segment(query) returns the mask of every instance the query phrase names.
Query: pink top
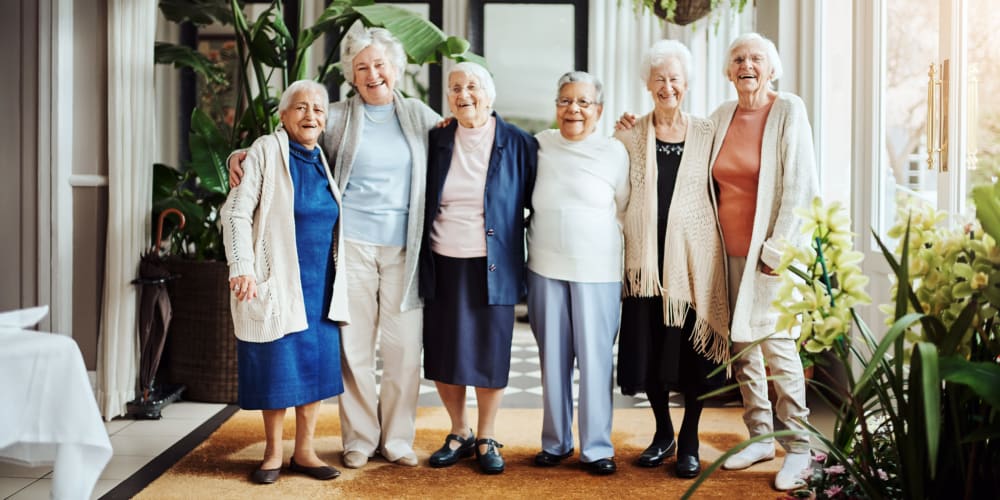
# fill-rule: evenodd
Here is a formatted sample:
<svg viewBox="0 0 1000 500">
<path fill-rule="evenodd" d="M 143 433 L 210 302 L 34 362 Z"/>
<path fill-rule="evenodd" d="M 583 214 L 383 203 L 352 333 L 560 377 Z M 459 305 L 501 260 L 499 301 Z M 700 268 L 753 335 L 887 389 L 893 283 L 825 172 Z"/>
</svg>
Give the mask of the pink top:
<svg viewBox="0 0 1000 500">
<path fill-rule="evenodd" d="M 750 111 L 737 108 L 727 131 L 712 171 L 718 190 L 718 214 L 727 255 L 735 257 L 744 257 L 748 255 L 755 215 L 759 174 L 761 165 L 761 146 L 767 118 L 773 102 L 758 109 Z"/>
<path fill-rule="evenodd" d="M 457 258 L 483 257 L 487 255 L 484 212 L 484 197 L 487 171 L 495 135 L 496 119 L 491 116 L 486 125 L 476 128 L 457 127 L 452 157 L 441 195 L 440 207 L 433 223 L 430 236 L 431 248 L 436 254 Z"/>
</svg>

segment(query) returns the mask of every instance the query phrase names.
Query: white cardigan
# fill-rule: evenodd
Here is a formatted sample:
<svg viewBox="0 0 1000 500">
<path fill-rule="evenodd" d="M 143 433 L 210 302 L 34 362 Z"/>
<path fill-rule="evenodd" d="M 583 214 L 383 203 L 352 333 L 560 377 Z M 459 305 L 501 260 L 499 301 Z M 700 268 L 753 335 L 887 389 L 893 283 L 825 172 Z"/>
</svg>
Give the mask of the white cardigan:
<svg viewBox="0 0 1000 500">
<path fill-rule="evenodd" d="M 809 206 L 813 197 L 818 193 L 816 168 L 811 129 L 805 107 L 801 99 L 794 94 L 779 92 L 767 117 L 760 154 L 761 162 L 753 227 L 746 265 L 739 288 L 737 302 L 732 305 L 731 338 L 733 342 L 750 342 L 774 334 L 777 315 L 772 306 L 780 283 L 780 277 L 763 274 L 760 270 L 759 261 L 774 269 L 780 263 L 784 241 L 797 245 L 809 245 L 808 236 L 800 233 L 801 221 L 794 213 L 795 208 Z M 711 164 L 713 169 L 737 106 L 737 101 L 730 101 L 721 105 L 710 117 L 717 126 Z M 782 332 L 771 338 L 790 338 L 790 333 Z"/>
<path fill-rule="evenodd" d="M 528 269 L 547 278 L 577 282 L 621 282 L 623 262 L 622 223 L 629 195 L 629 159 L 625 147 L 620 141 L 594 133 L 578 143 L 563 138 L 558 130 L 549 129 L 536 134 L 539 145 L 537 173 L 532 198 L 532 213 L 527 233 Z"/>
<path fill-rule="evenodd" d="M 258 138 L 247 151 L 247 156 L 242 165 L 244 173 L 240 185 L 231 190 L 220 214 L 227 258 L 231 277 L 250 275 L 257 277 L 258 296 L 250 301 L 239 301 L 231 294 L 231 308 L 237 339 L 249 342 L 271 342 L 289 333 L 305 330 L 308 326 L 302 291 L 296 245 L 294 211 L 294 190 L 289 169 L 289 145 L 287 132 L 280 129 L 274 133 Z M 344 267 L 342 226 L 338 216 L 333 249 L 336 273 L 328 318 L 343 324 L 349 323 L 347 273 Z M 340 192 L 330 173 L 324 154 L 320 154 L 335 201 L 339 206 L 341 202 Z"/>
</svg>

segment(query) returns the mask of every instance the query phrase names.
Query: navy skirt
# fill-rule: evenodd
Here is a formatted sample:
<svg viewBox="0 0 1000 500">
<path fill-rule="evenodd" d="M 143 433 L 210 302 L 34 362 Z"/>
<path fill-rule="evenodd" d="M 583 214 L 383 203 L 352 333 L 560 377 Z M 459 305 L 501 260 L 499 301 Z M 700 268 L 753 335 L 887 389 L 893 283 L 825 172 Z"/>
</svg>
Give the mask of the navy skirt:
<svg viewBox="0 0 1000 500">
<path fill-rule="evenodd" d="M 436 282 L 435 299 L 424 302 L 424 374 L 427 379 L 450 384 L 488 388 L 504 388 L 508 383 L 514 320 L 514 305 L 489 305 L 487 299 L 487 258 L 454 258 L 434 254 Z"/>
</svg>

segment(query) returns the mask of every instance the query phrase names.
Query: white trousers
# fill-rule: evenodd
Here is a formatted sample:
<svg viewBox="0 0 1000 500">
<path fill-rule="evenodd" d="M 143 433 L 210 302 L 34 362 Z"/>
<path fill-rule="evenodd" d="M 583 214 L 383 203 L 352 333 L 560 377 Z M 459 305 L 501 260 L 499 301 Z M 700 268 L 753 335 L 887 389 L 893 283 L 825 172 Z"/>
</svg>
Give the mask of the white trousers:
<svg viewBox="0 0 1000 500">
<path fill-rule="evenodd" d="M 528 298 L 529 320 L 538 345 L 542 372 L 543 400 L 542 450 L 561 456 L 573 448 L 573 377 L 574 359 L 579 369 L 579 411 L 578 418 L 581 461 L 590 462 L 614 456 L 611 434 L 613 409 L 612 393 L 613 345 L 619 328 L 621 283 L 583 283 L 549 279 L 528 270 Z"/>
<path fill-rule="evenodd" d="M 404 290 L 405 248 L 375 245 L 345 241 L 345 264 L 351 286 L 349 291 L 351 324 L 342 328 L 341 351 L 344 388 L 339 407 L 344 452 L 359 451 L 371 457 L 378 449 L 387 460 L 394 461 L 412 452 L 415 433 L 415 419 L 420 379 L 420 359 L 422 344 L 422 310 L 418 308 L 405 312 L 399 312 Z M 376 386 L 376 344 L 382 357 L 381 387 Z"/>
<path fill-rule="evenodd" d="M 772 338 L 761 342 L 733 363 L 737 382 L 741 383 L 740 389 L 744 407 L 743 419 L 751 437 L 767 434 L 777 429 L 803 429 L 796 419 L 808 420 L 809 410 L 806 403 L 805 379 L 795 340 L 789 339 Z M 740 298 L 738 293 L 740 281 L 746 268 L 746 258 L 728 257 L 730 302 L 735 305 Z M 792 437 L 785 437 L 778 440 L 786 450 L 792 453 L 805 453 L 809 451 L 809 438 L 807 434 L 797 434 Z M 776 423 L 769 398 L 765 361 L 775 379 L 771 381 L 776 393 L 775 409 L 777 416 Z M 740 353 L 752 343 L 733 343 L 733 354 Z M 744 300 L 753 300 L 748 295 Z"/>
</svg>

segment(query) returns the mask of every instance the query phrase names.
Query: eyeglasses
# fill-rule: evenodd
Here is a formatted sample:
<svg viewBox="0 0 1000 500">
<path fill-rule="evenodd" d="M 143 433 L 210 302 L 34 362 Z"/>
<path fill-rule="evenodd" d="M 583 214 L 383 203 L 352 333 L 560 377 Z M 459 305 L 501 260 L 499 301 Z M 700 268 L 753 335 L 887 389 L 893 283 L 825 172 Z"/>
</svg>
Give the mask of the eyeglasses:
<svg viewBox="0 0 1000 500">
<path fill-rule="evenodd" d="M 453 95 L 460 95 L 463 91 L 467 91 L 470 95 L 477 93 L 482 88 L 477 85 L 471 84 L 466 86 L 458 86 L 458 85 L 448 88 L 448 92 Z"/>
<path fill-rule="evenodd" d="M 575 102 L 579 108 L 586 109 L 595 104 L 595 102 L 590 100 L 581 98 L 577 99 L 563 98 L 558 98 L 555 102 L 558 107 L 563 108 L 569 106 Z"/>
</svg>

